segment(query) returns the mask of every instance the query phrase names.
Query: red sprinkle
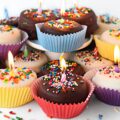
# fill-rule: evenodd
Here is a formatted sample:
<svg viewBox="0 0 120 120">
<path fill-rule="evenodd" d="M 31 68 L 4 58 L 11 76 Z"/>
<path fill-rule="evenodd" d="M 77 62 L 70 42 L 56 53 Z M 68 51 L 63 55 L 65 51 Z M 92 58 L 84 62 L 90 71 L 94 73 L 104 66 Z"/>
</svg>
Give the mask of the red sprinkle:
<svg viewBox="0 0 120 120">
<path fill-rule="evenodd" d="M 16 113 L 12 111 L 8 112 L 12 115 L 16 115 Z"/>
<path fill-rule="evenodd" d="M 6 115 L 4 115 L 4 117 L 10 119 L 10 116 Z"/>
<path fill-rule="evenodd" d="M 33 109 L 28 109 L 28 112 L 31 112 L 32 110 Z"/>
</svg>

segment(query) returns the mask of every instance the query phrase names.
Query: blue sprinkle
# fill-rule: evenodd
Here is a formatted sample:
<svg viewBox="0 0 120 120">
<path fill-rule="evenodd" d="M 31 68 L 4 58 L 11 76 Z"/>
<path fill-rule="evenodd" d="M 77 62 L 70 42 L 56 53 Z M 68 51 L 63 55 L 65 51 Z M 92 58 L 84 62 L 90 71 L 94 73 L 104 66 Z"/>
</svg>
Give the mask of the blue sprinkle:
<svg viewBox="0 0 120 120">
<path fill-rule="evenodd" d="M 100 114 L 98 116 L 98 120 L 102 120 L 103 116 L 104 115 Z"/>
</svg>

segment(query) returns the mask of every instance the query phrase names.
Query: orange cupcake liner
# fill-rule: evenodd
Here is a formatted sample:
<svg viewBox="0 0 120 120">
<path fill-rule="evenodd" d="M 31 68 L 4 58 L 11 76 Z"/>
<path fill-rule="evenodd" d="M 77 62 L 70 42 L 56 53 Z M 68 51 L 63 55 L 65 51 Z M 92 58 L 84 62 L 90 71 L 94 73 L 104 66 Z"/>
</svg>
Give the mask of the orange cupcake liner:
<svg viewBox="0 0 120 120">
<path fill-rule="evenodd" d="M 94 90 L 94 86 L 90 80 L 86 80 L 89 86 L 89 94 L 85 101 L 82 102 L 77 104 L 73 103 L 75 104 L 59 104 L 51 102 L 39 97 L 37 94 L 37 91 L 39 87 L 39 85 L 40 77 L 32 86 L 31 88 L 32 94 L 33 97 L 42 109 L 47 115 L 47 116 L 57 118 L 61 118 L 65 119 L 68 118 L 72 118 L 79 115 L 86 107 Z"/>
</svg>

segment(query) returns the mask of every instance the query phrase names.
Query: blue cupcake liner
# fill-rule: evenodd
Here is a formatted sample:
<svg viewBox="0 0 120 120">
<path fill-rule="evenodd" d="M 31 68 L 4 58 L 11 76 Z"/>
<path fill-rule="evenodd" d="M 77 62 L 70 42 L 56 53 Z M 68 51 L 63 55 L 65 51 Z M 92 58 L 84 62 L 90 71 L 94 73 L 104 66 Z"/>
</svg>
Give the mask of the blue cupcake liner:
<svg viewBox="0 0 120 120">
<path fill-rule="evenodd" d="M 45 24 L 43 23 L 38 23 L 40 24 L 36 24 L 36 28 L 38 40 L 40 41 L 40 45 L 42 46 L 48 50 L 52 52 L 69 52 L 74 51 L 83 45 L 85 41 L 85 37 L 87 28 L 87 26 L 83 25 L 82 24 L 83 30 L 72 34 L 63 35 L 59 36 L 47 34 L 40 31 L 42 24 Z"/>
</svg>

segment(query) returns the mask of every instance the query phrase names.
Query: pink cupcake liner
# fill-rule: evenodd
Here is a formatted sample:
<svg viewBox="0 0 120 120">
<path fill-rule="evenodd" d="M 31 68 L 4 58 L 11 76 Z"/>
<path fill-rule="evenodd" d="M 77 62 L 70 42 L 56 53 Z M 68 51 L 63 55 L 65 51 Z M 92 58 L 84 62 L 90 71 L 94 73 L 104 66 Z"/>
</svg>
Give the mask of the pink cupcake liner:
<svg viewBox="0 0 120 120">
<path fill-rule="evenodd" d="M 7 59 L 8 53 L 8 51 L 11 51 L 14 56 L 16 55 L 26 41 L 27 41 L 28 37 L 27 33 L 23 31 L 20 33 L 22 34 L 22 38 L 21 42 L 17 43 L 18 44 L 6 45 L 0 45 L 0 58 L 3 60 Z M 8 37 L 8 39 L 9 39 L 9 38 Z"/>
<path fill-rule="evenodd" d="M 112 89 L 108 89 L 99 87 L 96 87 L 95 90 L 95 95 L 97 98 L 98 99 L 103 102 L 107 104 L 116 106 L 120 106 L 120 92 L 116 90 L 116 91 Z"/>
<path fill-rule="evenodd" d="M 51 102 L 39 97 L 37 94 L 37 89 L 39 88 L 39 84 L 40 78 L 31 86 L 31 90 L 33 97 L 42 109 L 47 115 L 47 116 L 57 118 L 61 118 L 65 119 L 68 118 L 72 118 L 79 115 L 86 107 L 94 90 L 94 85 L 88 80 L 86 80 L 89 85 L 89 94 L 85 101 L 77 104 L 73 103 L 75 104 L 59 104 Z"/>
</svg>

